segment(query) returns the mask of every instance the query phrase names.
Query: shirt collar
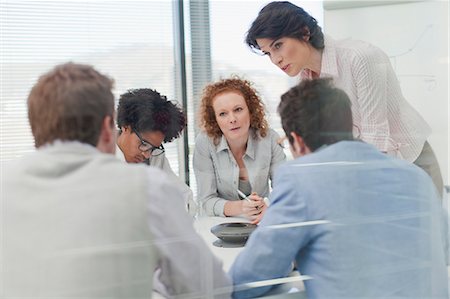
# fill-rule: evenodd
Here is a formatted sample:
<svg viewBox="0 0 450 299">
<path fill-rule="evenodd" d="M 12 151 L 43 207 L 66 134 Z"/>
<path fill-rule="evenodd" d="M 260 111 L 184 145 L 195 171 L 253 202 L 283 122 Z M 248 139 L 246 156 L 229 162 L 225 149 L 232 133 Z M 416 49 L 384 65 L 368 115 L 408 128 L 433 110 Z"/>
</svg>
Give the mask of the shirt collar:
<svg viewBox="0 0 450 299">
<path fill-rule="evenodd" d="M 81 141 L 64 141 L 57 139 L 59 140 L 54 140 L 53 142 L 45 144 L 40 147 L 39 146 L 39 150 L 52 151 L 77 152 L 78 153 L 83 152 L 91 154 L 95 153 L 99 153 L 99 150 L 95 147 L 89 144 L 80 142 Z"/>
<path fill-rule="evenodd" d="M 216 151 L 217 153 L 225 150 L 229 150 L 229 147 L 227 142 L 226 139 L 223 134 L 222 134 L 219 144 L 217 146 Z"/>
<path fill-rule="evenodd" d="M 251 159 L 255 159 L 256 145 L 254 135 L 254 130 L 250 128 L 249 133 L 249 137 L 247 143 L 247 148 L 245 154 L 246 155 L 250 157 Z M 230 150 L 229 146 L 224 135 L 222 135 L 219 143 L 217 146 L 216 151 L 217 153 L 226 150 Z"/>
<path fill-rule="evenodd" d="M 325 46 L 322 53 L 321 72 L 320 77 L 337 77 L 338 75 L 338 67 L 337 60 L 336 47 L 335 40 L 334 40 L 330 37 L 326 35 L 325 34 L 324 39 Z"/>
<path fill-rule="evenodd" d="M 337 59 L 335 41 L 330 37 L 324 34 L 324 42 L 325 46 L 323 50 L 321 60 L 321 64 L 320 77 L 338 77 Z M 300 80 L 308 79 L 312 79 L 312 73 L 310 69 L 303 69 L 300 73 Z"/>
<path fill-rule="evenodd" d="M 254 160 L 256 155 L 255 153 L 256 151 L 256 141 L 254 137 L 254 131 L 252 130 L 250 130 L 249 138 L 247 144 L 246 155 L 250 157 L 250 158 Z M 258 138 L 257 136 L 256 138 Z"/>
<path fill-rule="evenodd" d="M 327 144 L 323 144 L 323 145 L 316 149 L 314 152 L 318 152 L 326 148 L 327 147 L 329 146 Z"/>
</svg>

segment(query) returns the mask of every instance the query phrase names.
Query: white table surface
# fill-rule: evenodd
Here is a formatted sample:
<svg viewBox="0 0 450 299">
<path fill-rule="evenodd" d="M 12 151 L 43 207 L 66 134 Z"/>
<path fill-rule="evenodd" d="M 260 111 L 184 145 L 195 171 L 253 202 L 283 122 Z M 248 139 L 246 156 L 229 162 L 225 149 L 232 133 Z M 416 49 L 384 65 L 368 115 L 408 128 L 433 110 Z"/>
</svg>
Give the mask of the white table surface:
<svg viewBox="0 0 450 299">
<path fill-rule="evenodd" d="M 249 222 L 247 219 L 239 217 L 212 217 L 204 216 L 194 220 L 194 227 L 195 229 L 208 245 L 211 250 L 223 263 L 223 267 L 224 271 L 228 272 L 237 256 L 245 247 L 230 248 L 226 248 L 214 246 L 213 242 L 219 239 L 210 231 L 213 226 L 223 223 L 240 222 Z M 287 283 L 282 289 L 276 290 L 272 293 L 266 294 L 269 296 L 264 298 L 275 298 L 279 299 L 284 298 L 306 298 L 303 292 L 304 288 L 303 282 L 299 280 Z M 296 278 L 301 279 L 298 272 L 296 271 L 289 276 L 295 280 Z M 289 294 L 277 294 L 280 292 L 287 292 L 295 290 L 295 293 Z"/>
<path fill-rule="evenodd" d="M 238 222 L 249 222 L 246 218 L 232 217 L 211 217 L 205 216 L 199 218 L 194 221 L 194 227 L 197 232 L 204 240 L 213 253 L 223 262 L 223 267 L 225 271 L 229 270 L 233 262 L 239 253 L 245 247 L 231 248 L 226 248 L 214 246 L 213 242 L 219 239 L 209 231 L 216 225 L 223 223 Z"/>
<path fill-rule="evenodd" d="M 244 218 L 236 217 L 216 217 L 202 216 L 194 220 L 194 227 L 196 231 L 203 239 L 207 244 L 210 249 L 223 263 L 223 267 L 224 271 L 228 272 L 233 262 L 239 253 L 245 247 L 231 248 L 227 248 L 217 247 L 213 245 L 213 242 L 217 240 L 217 237 L 210 232 L 211 228 L 216 225 L 223 223 L 238 222 L 250 222 Z M 163 299 L 164 297 L 154 291 L 153 296 L 154 299 Z"/>
<path fill-rule="evenodd" d="M 234 217 L 212 217 L 204 216 L 199 218 L 194 221 L 194 227 L 197 232 L 204 240 L 213 253 L 223 262 L 223 268 L 227 273 L 239 253 L 245 247 L 232 248 L 215 247 L 212 243 L 217 240 L 217 237 L 213 235 L 210 231 L 212 227 L 221 223 L 240 222 L 250 222 L 244 218 Z M 266 297 L 267 299 L 272 298 L 305 298 L 304 293 L 296 293 L 292 294 L 277 295 Z M 300 290 L 304 290 L 304 285 L 300 282 L 296 282 L 294 285 Z M 156 293 L 154 295 L 154 299 L 164 298 Z M 450 266 L 448 267 L 449 277 L 449 287 L 450 285 Z"/>
</svg>

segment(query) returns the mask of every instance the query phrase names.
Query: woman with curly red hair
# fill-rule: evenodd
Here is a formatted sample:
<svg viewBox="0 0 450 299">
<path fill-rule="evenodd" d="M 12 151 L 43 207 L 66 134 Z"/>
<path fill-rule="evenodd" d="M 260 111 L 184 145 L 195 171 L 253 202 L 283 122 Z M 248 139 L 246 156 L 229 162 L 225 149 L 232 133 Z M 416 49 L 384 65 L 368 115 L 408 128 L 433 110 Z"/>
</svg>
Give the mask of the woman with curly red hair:
<svg viewBox="0 0 450 299">
<path fill-rule="evenodd" d="M 200 124 L 203 130 L 196 139 L 193 164 L 197 182 L 198 194 L 198 200 L 206 214 L 212 216 L 235 216 L 242 215 L 250 219 L 254 223 L 259 222 L 266 208 L 263 198 L 269 194 L 269 179 L 273 178 L 273 173 L 277 166 L 285 160 L 285 155 L 282 148 L 278 143 L 279 135 L 269 128 L 265 113 L 265 107 L 258 94 L 249 81 L 235 77 L 207 85 L 204 89 L 200 109 Z M 237 190 L 241 190 L 251 200 L 240 200 Z"/>
</svg>

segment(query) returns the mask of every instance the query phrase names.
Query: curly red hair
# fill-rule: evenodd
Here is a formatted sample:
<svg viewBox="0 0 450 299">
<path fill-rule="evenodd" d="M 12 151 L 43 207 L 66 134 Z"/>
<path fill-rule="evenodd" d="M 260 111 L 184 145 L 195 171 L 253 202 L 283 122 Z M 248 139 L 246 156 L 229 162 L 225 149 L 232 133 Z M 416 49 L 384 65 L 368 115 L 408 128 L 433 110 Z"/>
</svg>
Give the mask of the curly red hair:
<svg viewBox="0 0 450 299">
<path fill-rule="evenodd" d="M 251 86 L 253 85 L 250 81 L 235 77 L 224 79 L 206 86 L 203 91 L 200 107 L 200 127 L 205 130 L 208 135 L 214 139 L 215 144 L 217 144 L 223 133 L 218 125 L 213 107 L 213 100 L 218 95 L 227 92 L 236 92 L 244 97 L 250 113 L 250 128 L 253 128 L 255 134 L 252 138 L 257 138 L 257 131 L 261 137 L 265 137 L 269 128 L 265 112 L 265 106 L 256 90 Z"/>
</svg>

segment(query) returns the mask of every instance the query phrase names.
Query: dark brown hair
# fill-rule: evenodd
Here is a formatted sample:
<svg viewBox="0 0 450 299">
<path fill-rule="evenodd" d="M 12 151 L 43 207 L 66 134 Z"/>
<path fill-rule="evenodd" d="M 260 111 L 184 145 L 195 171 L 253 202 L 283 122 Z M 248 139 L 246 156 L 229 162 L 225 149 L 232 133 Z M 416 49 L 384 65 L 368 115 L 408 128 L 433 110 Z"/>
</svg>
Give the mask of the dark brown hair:
<svg viewBox="0 0 450 299">
<path fill-rule="evenodd" d="M 323 145 L 329 145 L 344 140 L 353 140 L 352 128 L 353 130 L 351 107 L 351 103 L 346 93 L 342 90 L 337 88 L 332 84 L 332 79 L 323 79 L 305 80 L 281 96 L 281 101 L 278 107 L 278 111 L 280 115 L 283 128 L 291 144 L 293 143 L 293 139 L 290 133 L 293 132 L 302 137 L 305 143 L 311 151 L 314 151 Z"/>
<path fill-rule="evenodd" d="M 304 42 L 304 37 L 309 37 L 308 42 L 316 49 L 324 49 L 324 36 L 321 28 L 318 24 L 315 18 L 308 14 L 304 9 L 293 4 L 287 1 L 281 1 L 279 2 L 272 2 L 266 5 L 259 13 L 257 17 L 253 22 L 247 33 L 245 41 L 250 48 L 256 50 L 261 50 L 255 40 L 261 38 L 268 38 L 274 40 L 284 37 L 289 37 L 298 39 Z"/>
</svg>

